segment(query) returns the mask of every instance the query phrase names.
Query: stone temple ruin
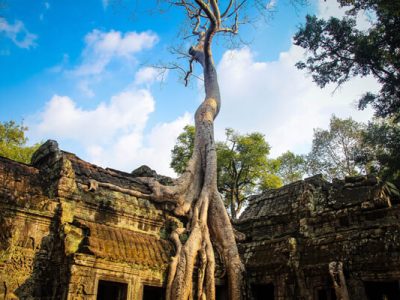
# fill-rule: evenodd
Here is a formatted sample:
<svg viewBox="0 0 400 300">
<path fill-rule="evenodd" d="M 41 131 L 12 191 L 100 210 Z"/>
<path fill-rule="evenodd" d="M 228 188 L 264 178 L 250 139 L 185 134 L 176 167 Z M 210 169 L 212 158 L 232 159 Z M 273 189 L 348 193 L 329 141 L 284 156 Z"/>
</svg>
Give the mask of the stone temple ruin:
<svg viewBox="0 0 400 300">
<path fill-rule="evenodd" d="M 134 178 L 141 176 L 153 176 L 166 184 L 170 180 L 143 166 L 131 174 L 111 169 L 104 169 L 84 161 L 72 154 L 59 150 L 56 142 L 48 141 L 35 153 L 30 166 L 0 157 L 0 299 L 117 299 L 163 299 L 165 282 L 169 261 L 175 250 L 168 237 L 173 225 L 186 220 L 177 219 L 167 205 L 135 197 L 133 191 L 147 192 L 147 188 Z M 253 198 L 245 211 L 234 225 L 243 234 L 238 246 L 247 271 L 246 276 L 252 299 L 302 299 L 333 300 L 341 289 L 346 291 L 351 299 L 400 299 L 400 209 L 398 199 L 390 198 L 376 178 L 368 176 L 350 178 L 330 183 L 317 176 L 266 192 Z M 223 263 L 219 262 L 217 269 L 217 299 L 227 299 Z"/>
</svg>

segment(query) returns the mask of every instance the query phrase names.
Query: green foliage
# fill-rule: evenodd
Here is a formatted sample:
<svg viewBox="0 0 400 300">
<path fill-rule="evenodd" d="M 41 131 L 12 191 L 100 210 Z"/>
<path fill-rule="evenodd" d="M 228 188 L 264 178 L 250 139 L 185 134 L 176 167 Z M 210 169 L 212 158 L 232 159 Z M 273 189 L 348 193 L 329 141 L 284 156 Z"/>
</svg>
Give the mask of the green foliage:
<svg viewBox="0 0 400 300">
<path fill-rule="evenodd" d="M 226 129 L 226 141 L 217 143 L 218 168 L 217 166 L 218 180 L 218 189 L 223 194 L 227 206 L 229 206 L 232 218 L 235 219 L 238 212 L 251 194 L 256 193 L 259 189 L 266 188 L 275 188 L 282 185 L 281 181 L 274 173 L 276 170 L 276 164 L 266 158 L 270 151 L 270 147 L 261 133 L 253 133 L 244 135 L 240 135 L 232 129 Z"/>
<path fill-rule="evenodd" d="M 191 125 L 186 125 L 183 132 L 178 136 L 176 144 L 171 152 L 172 156 L 171 164 L 170 165 L 176 173 L 181 174 L 184 172 L 188 162 L 193 153 L 195 133 L 195 127 Z"/>
<path fill-rule="evenodd" d="M 381 121 L 370 122 L 363 132 L 362 137 L 361 151 L 358 156 L 358 161 L 367 166 L 368 172 L 379 176 L 384 181 L 390 181 L 394 183 L 400 188 L 400 125 L 388 120 L 379 120 Z"/>
<path fill-rule="evenodd" d="M 32 155 L 36 150 L 39 146 L 39 144 L 35 144 L 34 146 L 25 146 L 28 140 L 24 133 L 29 129 L 27 127 L 22 125 L 23 124 L 18 124 L 13 121 L 3 122 L 5 123 L 0 122 L 0 155 L 17 161 L 25 163 L 29 163 Z"/>
<path fill-rule="evenodd" d="M 322 173 L 327 179 L 331 180 L 334 178 L 342 178 L 346 176 L 353 176 L 358 175 L 364 171 L 364 166 L 355 160 L 358 155 L 361 147 L 363 124 L 356 122 L 350 118 L 346 119 L 342 119 L 332 116 L 329 130 L 318 129 L 314 129 L 314 135 L 311 152 L 307 155 L 307 163 L 308 173 L 312 175 Z"/>
<path fill-rule="evenodd" d="M 266 170 L 260 174 L 260 180 L 258 190 L 264 190 L 278 188 L 282 186 L 283 184 L 282 178 L 280 177 L 278 173 L 280 166 L 280 161 L 276 159 L 268 159 L 267 161 Z"/>
<path fill-rule="evenodd" d="M 270 147 L 261 133 L 254 133 L 243 135 L 237 133 L 231 129 L 226 129 L 226 141 L 216 143 L 216 147 L 218 162 L 217 170 L 218 186 L 219 191 L 223 194 L 226 206 L 228 207 L 232 217 L 235 219 L 237 213 L 244 205 L 249 195 L 253 194 L 262 189 L 280 187 L 282 183 L 279 177 L 275 175 L 280 163 L 276 161 L 267 159 L 270 149 Z M 183 133 L 179 135 L 175 146 L 172 151 L 172 156 L 171 167 L 179 174 L 183 173 L 193 151 L 195 131 L 193 126 L 186 126 Z"/>
<path fill-rule="evenodd" d="M 306 158 L 302 155 L 297 155 L 289 151 L 287 151 L 277 158 L 278 163 L 279 161 L 279 166 L 277 171 L 277 175 L 279 175 L 285 185 L 295 181 L 301 180 L 306 173 Z"/>
<path fill-rule="evenodd" d="M 373 174 L 390 187 L 393 183 L 400 188 L 400 125 L 389 119 L 374 120 L 366 124 L 356 122 L 350 118 L 346 119 L 342 119 L 332 116 L 329 130 L 315 129 L 313 142 L 311 151 L 306 157 L 307 174 L 314 175 L 320 173 L 324 175 L 327 179 L 342 178 L 345 176 L 353 176 L 363 174 Z M 279 172 L 277 174 L 284 178 L 283 174 Z"/>
<path fill-rule="evenodd" d="M 355 76 L 365 76 L 371 74 L 381 83 L 381 90 L 376 94 L 368 92 L 359 100 L 359 108 L 363 109 L 370 103 L 375 110 L 376 116 L 387 117 L 393 116 L 397 123 L 400 119 L 400 1 L 382 0 L 337 0 L 341 5 L 349 8 L 346 15 L 343 19 L 331 18 L 327 20 L 319 19 L 315 16 L 307 16 L 305 25 L 299 29 L 294 38 L 294 43 L 308 50 L 308 56 L 306 60 L 296 64 L 297 68 L 310 70 L 315 82 L 322 88 L 329 83 L 336 83 L 340 85 Z M 374 16 L 373 21 L 368 29 L 364 31 L 357 29 L 356 19 L 357 13 L 361 10 L 365 10 Z"/>
</svg>

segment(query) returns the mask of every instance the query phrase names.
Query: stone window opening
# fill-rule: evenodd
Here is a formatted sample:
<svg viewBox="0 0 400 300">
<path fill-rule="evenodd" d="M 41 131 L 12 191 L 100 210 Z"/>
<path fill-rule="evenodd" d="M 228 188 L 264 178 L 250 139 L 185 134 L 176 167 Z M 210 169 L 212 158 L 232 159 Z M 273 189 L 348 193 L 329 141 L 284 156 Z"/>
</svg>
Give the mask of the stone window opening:
<svg viewBox="0 0 400 300">
<path fill-rule="evenodd" d="M 165 300 L 165 288 L 162 287 L 145 285 L 143 287 L 143 300 Z"/>
<path fill-rule="evenodd" d="M 217 285 L 215 286 L 216 294 L 216 300 L 228 300 L 228 293 L 227 286 L 225 285 Z"/>
<path fill-rule="evenodd" d="M 274 289 L 274 285 L 271 283 L 268 284 L 254 284 L 251 286 L 252 294 L 254 300 L 274 300 L 275 298 L 274 292 L 275 293 Z"/>
<path fill-rule="evenodd" d="M 99 280 L 98 285 L 97 296 L 96 300 L 127 300 L 128 285 L 127 283 L 110 281 L 103 280 Z"/>
<path fill-rule="evenodd" d="M 400 282 L 398 281 L 383 281 L 379 282 L 369 281 L 364 282 L 364 283 L 366 295 L 368 300 L 398 300 L 400 297 Z"/>
<path fill-rule="evenodd" d="M 318 300 L 336 300 L 337 298 L 335 292 L 336 291 L 332 288 L 318 288 L 316 291 L 315 299 Z"/>
</svg>

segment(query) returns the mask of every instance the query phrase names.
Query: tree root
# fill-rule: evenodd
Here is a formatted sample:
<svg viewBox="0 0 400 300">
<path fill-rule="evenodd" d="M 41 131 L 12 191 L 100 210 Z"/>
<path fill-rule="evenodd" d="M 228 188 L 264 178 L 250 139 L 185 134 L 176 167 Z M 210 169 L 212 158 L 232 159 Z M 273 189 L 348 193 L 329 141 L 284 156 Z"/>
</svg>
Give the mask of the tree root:
<svg viewBox="0 0 400 300">
<path fill-rule="evenodd" d="M 184 174 L 174 181 L 174 185 L 168 186 L 161 184 L 154 178 L 141 177 L 136 179 L 147 185 L 151 191 L 150 195 L 134 191 L 127 192 L 135 196 L 153 200 L 157 202 L 169 202 L 175 205 L 174 213 L 179 216 L 187 216 L 188 220 L 186 231 L 189 236 L 185 242 L 181 241 L 180 236 L 184 231 L 183 227 L 173 230 L 170 237 L 176 247 L 176 253 L 171 259 L 166 288 L 166 300 L 186 300 L 196 298 L 200 300 L 215 300 L 215 258 L 213 245 L 218 250 L 224 263 L 227 276 L 229 296 L 231 300 L 241 300 L 241 290 L 244 268 L 239 256 L 232 226 L 220 195 L 217 189 L 217 161 L 214 137 L 213 121 L 219 111 L 219 91 L 216 97 L 207 97 L 197 110 L 195 115 L 196 131 L 194 145 L 194 151 Z M 195 291 L 193 291 L 193 277 L 195 269 L 197 278 Z M 104 183 L 97 183 L 97 185 L 107 185 Z M 111 188 L 122 189 L 117 187 L 106 186 Z"/>
</svg>

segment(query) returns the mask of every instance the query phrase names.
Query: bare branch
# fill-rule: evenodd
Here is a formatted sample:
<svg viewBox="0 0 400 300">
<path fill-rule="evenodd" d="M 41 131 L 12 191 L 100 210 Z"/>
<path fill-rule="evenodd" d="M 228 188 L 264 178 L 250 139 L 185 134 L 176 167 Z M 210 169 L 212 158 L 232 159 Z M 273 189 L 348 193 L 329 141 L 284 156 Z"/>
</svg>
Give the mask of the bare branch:
<svg viewBox="0 0 400 300">
<path fill-rule="evenodd" d="M 236 35 L 238 33 L 239 25 L 238 18 L 238 14 L 236 14 L 235 18 L 235 22 L 232 26 L 232 27 L 219 28 L 217 31 L 218 32 L 222 32 L 234 34 Z"/>
<path fill-rule="evenodd" d="M 198 35 L 200 34 L 199 29 L 198 31 L 200 24 L 201 26 L 201 10 L 199 10 L 197 15 L 194 17 L 196 20 L 196 22 L 192 31 L 192 32 L 194 35 Z"/>
<path fill-rule="evenodd" d="M 195 1 L 204 12 L 207 16 L 210 21 L 215 24 L 217 23 L 216 18 L 212 11 L 210 9 L 208 5 L 202 0 L 195 0 Z"/>
<path fill-rule="evenodd" d="M 244 0 L 236 7 L 235 8 L 226 18 L 230 18 L 232 15 L 237 14 L 240 9 L 247 1 L 248 0 Z"/>
<path fill-rule="evenodd" d="M 189 77 L 192 75 L 193 69 L 193 63 L 194 59 L 192 57 L 189 61 L 189 71 L 187 71 L 185 77 L 184 76 L 185 86 L 187 86 L 189 81 Z"/>
<path fill-rule="evenodd" d="M 217 0 L 211 0 L 211 5 L 213 13 L 215 17 L 216 25 L 215 23 L 217 30 L 220 27 L 221 23 L 221 17 L 219 7 L 217 3 Z"/>
<path fill-rule="evenodd" d="M 226 9 L 221 15 L 221 19 L 223 19 L 227 14 L 230 10 L 233 4 L 233 0 L 231 0 L 228 5 Z"/>
</svg>

